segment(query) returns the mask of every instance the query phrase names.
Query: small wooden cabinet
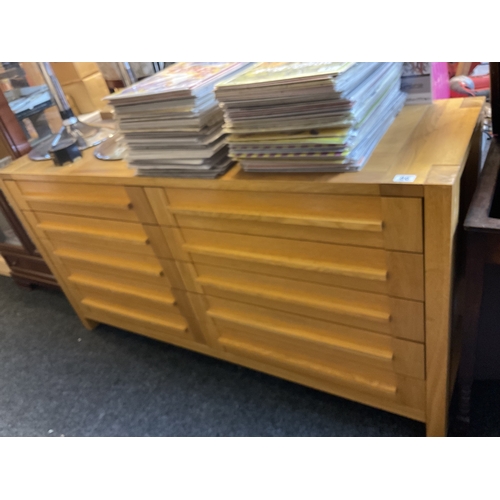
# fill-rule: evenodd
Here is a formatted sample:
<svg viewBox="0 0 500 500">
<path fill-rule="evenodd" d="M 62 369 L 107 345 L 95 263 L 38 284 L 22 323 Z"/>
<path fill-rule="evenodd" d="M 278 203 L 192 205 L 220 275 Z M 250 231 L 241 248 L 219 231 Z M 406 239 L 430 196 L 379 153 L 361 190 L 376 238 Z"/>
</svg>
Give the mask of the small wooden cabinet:
<svg viewBox="0 0 500 500">
<path fill-rule="evenodd" d="M 446 100 L 430 105 L 404 108 L 361 172 L 340 174 L 248 174 L 235 167 L 218 180 L 137 177 L 125 162 L 98 162 L 88 150 L 81 161 L 60 169 L 47 162 L 34 163 L 22 158 L 0 173 L 0 184 L 44 256 L 83 323 L 90 329 L 100 321 L 427 423 L 427 435 L 446 435 L 448 406 L 456 371 L 452 326 L 454 263 L 461 211 L 466 210 L 478 171 L 483 98 Z"/>
</svg>

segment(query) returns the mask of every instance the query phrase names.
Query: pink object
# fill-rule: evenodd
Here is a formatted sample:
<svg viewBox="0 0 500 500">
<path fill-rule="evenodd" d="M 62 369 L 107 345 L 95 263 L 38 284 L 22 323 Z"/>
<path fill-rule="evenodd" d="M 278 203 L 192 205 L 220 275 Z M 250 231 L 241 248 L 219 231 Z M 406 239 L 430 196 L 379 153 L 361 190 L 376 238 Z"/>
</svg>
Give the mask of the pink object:
<svg viewBox="0 0 500 500">
<path fill-rule="evenodd" d="M 448 62 L 431 62 L 432 93 L 432 100 L 441 99 L 445 99 L 450 98 L 450 89 L 448 67 Z"/>
</svg>

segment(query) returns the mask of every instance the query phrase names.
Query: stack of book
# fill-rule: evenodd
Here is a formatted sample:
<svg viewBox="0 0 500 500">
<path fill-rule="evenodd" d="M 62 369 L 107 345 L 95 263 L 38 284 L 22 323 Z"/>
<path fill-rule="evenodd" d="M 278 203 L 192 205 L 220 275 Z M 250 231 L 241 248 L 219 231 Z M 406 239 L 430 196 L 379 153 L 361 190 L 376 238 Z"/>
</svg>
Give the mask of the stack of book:
<svg viewBox="0 0 500 500">
<path fill-rule="evenodd" d="M 361 169 L 396 116 L 404 105 L 405 95 L 400 89 L 402 63 L 327 63 L 257 63 L 246 70 L 217 84 L 215 88 L 215 94 L 224 112 L 225 130 L 229 135 L 230 156 L 239 162 L 245 171 L 284 172 L 337 172 Z"/>
<path fill-rule="evenodd" d="M 228 157 L 227 137 L 223 130 L 223 115 L 213 91 L 215 84 L 246 67 L 248 63 L 192 63 L 182 62 L 170 66 L 166 69 L 127 88 L 106 98 L 114 108 L 119 130 L 123 135 L 127 148 L 127 160 L 140 176 L 215 177 L 226 171 L 235 161 Z"/>
</svg>

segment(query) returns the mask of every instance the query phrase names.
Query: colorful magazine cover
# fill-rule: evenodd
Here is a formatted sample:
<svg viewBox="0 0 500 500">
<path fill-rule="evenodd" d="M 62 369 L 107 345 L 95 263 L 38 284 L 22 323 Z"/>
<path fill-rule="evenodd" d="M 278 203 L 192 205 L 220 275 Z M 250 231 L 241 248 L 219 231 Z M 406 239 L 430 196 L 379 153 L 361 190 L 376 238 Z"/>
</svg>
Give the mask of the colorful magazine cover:
<svg viewBox="0 0 500 500">
<path fill-rule="evenodd" d="M 152 76 L 124 89 L 120 92 L 106 97 L 110 101 L 117 101 L 135 97 L 140 97 L 149 95 L 168 94 L 168 93 L 188 90 L 191 91 L 204 86 L 211 82 L 215 82 L 233 72 L 244 68 L 249 63 L 235 62 L 179 62 Z"/>
<path fill-rule="evenodd" d="M 247 70 L 236 76 L 218 84 L 217 88 L 231 87 L 237 85 L 249 85 L 261 83 L 279 82 L 298 79 L 331 76 L 335 76 L 344 72 L 356 63 L 351 62 L 261 62 L 253 65 Z"/>
</svg>

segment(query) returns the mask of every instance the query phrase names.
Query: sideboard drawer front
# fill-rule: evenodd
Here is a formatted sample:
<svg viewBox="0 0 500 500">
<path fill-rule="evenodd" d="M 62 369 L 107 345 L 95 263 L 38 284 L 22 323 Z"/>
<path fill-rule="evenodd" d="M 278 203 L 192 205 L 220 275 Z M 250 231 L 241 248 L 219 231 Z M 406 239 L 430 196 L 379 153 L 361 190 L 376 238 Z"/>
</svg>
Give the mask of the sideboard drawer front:
<svg viewBox="0 0 500 500">
<path fill-rule="evenodd" d="M 390 336 L 333 323 L 296 314 L 207 295 L 207 314 L 215 323 L 217 327 L 227 327 L 248 332 L 249 339 L 255 335 L 274 342 L 278 346 L 294 345 L 297 352 L 310 352 L 311 359 L 323 360 L 326 364 L 331 360 L 344 360 L 421 379 L 425 379 L 424 366 L 424 344 L 394 338 Z"/>
<path fill-rule="evenodd" d="M 75 243 L 57 240 L 50 240 L 50 244 L 53 250 L 54 255 L 66 262 L 76 262 L 101 265 L 110 269 L 119 270 L 125 275 L 130 271 L 144 275 L 156 277 L 163 277 L 165 273 L 161 264 L 157 258 L 153 256 L 149 256 L 123 251 L 117 254 L 115 250 L 94 245 L 85 246 Z"/>
<path fill-rule="evenodd" d="M 104 291 L 82 286 L 77 286 L 80 293 L 81 302 L 84 306 L 128 317 L 150 323 L 152 327 L 157 326 L 170 328 L 182 332 L 187 331 L 187 322 L 180 313 L 175 303 L 175 301 L 167 305 L 141 298 L 133 297 L 111 291 Z"/>
<path fill-rule="evenodd" d="M 73 285 L 77 288 L 82 299 L 88 298 L 107 302 L 121 306 L 125 306 L 127 309 L 134 310 L 148 314 L 161 316 L 165 315 L 174 318 L 181 319 L 179 309 L 173 296 L 170 290 L 165 289 L 162 295 L 152 295 L 146 296 L 131 288 L 119 287 L 107 280 L 99 282 L 89 282 L 74 276 L 69 278 Z"/>
<path fill-rule="evenodd" d="M 82 307 L 85 313 L 86 317 L 95 321 L 114 326 L 134 333 L 138 333 L 161 341 L 168 342 L 176 338 L 194 341 L 193 335 L 185 324 L 178 324 L 174 322 L 135 312 L 97 301 L 82 302 Z"/>
<path fill-rule="evenodd" d="M 51 272 L 44 260 L 40 257 L 19 254 L 17 253 L 11 253 L 3 252 L 3 257 L 13 272 L 19 272 L 23 273 L 30 272 L 38 273 L 44 275 L 51 276 Z"/>
<path fill-rule="evenodd" d="M 327 242 L 417 252 L 422 252 L 422 203 L 420 199 L 384 197 L 294 193 L 269 193 L 242 191 L 183 189 L 168 188 L 167 192 L 168 208 L 180 227 L 193 227 L 247 234 L 271 235 L 284 238 Z"/>
<path fill-rule="evenodd" d="M 29 210 L 38 212 L 39 211 L 63 214 L 84 216 L 116 220 L 131 221 L 138 221 L 139 218 L 134 209 L 132 200 L 124 186 L 79 183 L 49 182 L 16 181 L 17 188 Z"/>
<path fill-rule="evenodd" d="M 232 267 L 235 261 L 237 267 L 242 263 L 253 272 L 275 275 L 300 280 L 330 284 L 336 286 L 387 294 L 392 296 L 417 300 L 423 300 L 423 254 L 404 252 L 390 252 L 380 249 L 340 245 L 303 241 L 293 241 L 277 238 L 262 237 L 193 229 L 181 229 L 183 250 L 193 262 L 202 263 L 206 257 L 226 262 L 221 267 Z"/>
<path fill-rule="evenodd" d="M 25 214 L 30 220 L 42 238 L 48 234 L 61 235 L 72 235 L 81 239 L 90 238 L 99 239 L 104 242 L 120 244 L 124 247 L 138 247 L 150 244 L 148 236 L 140 223 L 124 222 L 97 219 L 93 218 L 56 214 L 45 212 L 25 212 Z"/>
<path fill-rule="evenodd" d="M 169 306 L 175 302 L 171 289 L 171 284 L 166 276 L 149 279 L 145 276 L 138 273 L 128 272 L 125 273 L 119 270 L 112 271 L 111 269 L 91 263 L 87 266 L 83 263 L 66 261 L 64 266 L 68 271 L 67 275 L 69 281 L 73 286 L 84 287 L 96 291 L 103 291 L 140 299 L 145 299 L 148 301 Z"/>
<path fill-rule="evenodd" d="M 245 359 L 252 359 L 274 367 L 284 369 L 313 380 L 321 380 L 326 382 L 325 389 L 335 394 L 337 389 L 342 388 L 374 396 L 381 401 L 390 402 L 421 412 L 425 410 L 425 380 L 401 375 L 395 372 L 364 364 L 351 360 L 346 356 L 339 357 L 320 351 L 305 348 L 301 345 L 281 341 L 277 342 L 268 336 L 255 331 L 238 329 L 228 325 L 219 327 L 220 335 L 219 341 L 227 352 Z"/>
<path fill-rule="evenodd" d="M 66 275 L 70 277 L 73 275 L 82 276 L 84 280 L 94 281 L 100 278 L 111 281 L 119 285 L 129 286 L 134 289 L 143 290 L 147 293 L 161 293 L 165 289 L 168 291 L 173 287 L 169 277 L 166 273 L 156 272 L 149 272 L 153 269 L 150 267 L 147 268 L 130 265 L 130 263 L 114 262 L 110 265 L 109 261 L 103 261 L 99 262 L 91 258 L 62 258 L 54 254 L 66 271 Z"/>
<path fill-rule="evenodd" d="M 244 220 L 228 217 L 214 217 L 209 214 L 198 215 L 188 215 L 178 213 L 175 217 L 178 226 L 182 228 L 205 229 L 245 235 L 267 236 L 295 240 L 300 240 L 379 248 L 384 248 L 384 236 L 382 230 L 372 231 L 362 229 L 356 230 L 333 228 L 310 225 L 286 224 L 275 222 L 264 222 L 256 220 Z"/>
<path fill-rule="evenodd" d="M 424 306 L 422 302 L 396 298 L 385 295 L 353 290 L 314 283 L 203 264 L 195 264 L 194 271 L 196 275 L 195 280 L 205 294 L 271 308 L 354 327 L 390 335 L 394 337 L 420 342 L 424 342 Z"/>
</svg>

